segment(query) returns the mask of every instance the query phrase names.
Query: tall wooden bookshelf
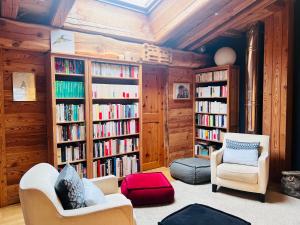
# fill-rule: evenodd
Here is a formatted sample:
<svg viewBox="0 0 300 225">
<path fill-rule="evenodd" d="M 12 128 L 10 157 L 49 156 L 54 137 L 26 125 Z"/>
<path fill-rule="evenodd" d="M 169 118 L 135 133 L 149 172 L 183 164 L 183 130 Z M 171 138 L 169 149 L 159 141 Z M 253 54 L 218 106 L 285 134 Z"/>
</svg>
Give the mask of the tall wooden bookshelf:
<svg viewBox="0 0 300 225">
<path fill-rule="evenodd" d="M 225 132 L 238 132 L 239 114 L 239 67 L 230 65 L 225 66 L 214 67 L 195 70 L 195 74 L 194 87 L 195 91 L 194 102 L 194 156 L 197 157 L 209 159 L 211 152 L 222 147 L 223 137 Z"/>
<path fill-rule="evenodd" d="M 127 163 L 127 174 L 133 171 L 141 171 L 140 155 L 141 149 L 141 121 L 140 117 L 141 113 L 141 84 L 142 72 L 141 65 L 128 63 L 121 63 L 117 61 L 104 61 L 94 58 L 60 54 L 50 54 L 49 57 L 50 62 L 48 87 L 49 91 L 49 148 L 49 158 L 53 165 L 59 170 L 67 163 L 75 167 L 81 176 L 91 178 L 116 173 L 116 163 L 121 164 L 127 159 L 134 160 Z M 95 85 L 100 85 L 98 92 L 99 96 L 95 96 Z M 95 136 L 95 125 L 102 131 Z M 97 156 L 95 149 L 96 143 L 101 143 L 101 152 L 98 144 Z M 114 95 L 110 96 L 104 94 L 112 90 L 115 91 Z M 95 105 L 100 105 L 99 110 L 95 116 Z M 134 89 L 137 93 L 133 96 L 129 91 Z M 105 133 L 104 127 L 109 128 L 110 132 Z M 96 74 L 95 64 L 99 66 L 97 68 L 99 73 Z M 115 90 L 109 87 L 113 85 L 117 85 Z M 80 82 L 81 88 L 79 88 L 75 82 Z M 117 90 L 124 88 L 122 94 Z M 121 94 L 121 96 L 113 96 L 116 94 Z M 69 84 L 73 81 L 73 86 Z M 94 166 L 99 164 L 99 168 Z M 80 117 L 78 114 L 80 108 Z M 123 176 L 118 177 L 121 180 Z M 84 135 L 78 136 L 79 133 Z M 82 65 L 80 69 L 78 65 Z M 67 88 L 63 88 L 64 84 Z M 133 127 L 137 128 L 133 131 Z M 62 111 L 67 113 L 63 114 Z"/>
</svg>

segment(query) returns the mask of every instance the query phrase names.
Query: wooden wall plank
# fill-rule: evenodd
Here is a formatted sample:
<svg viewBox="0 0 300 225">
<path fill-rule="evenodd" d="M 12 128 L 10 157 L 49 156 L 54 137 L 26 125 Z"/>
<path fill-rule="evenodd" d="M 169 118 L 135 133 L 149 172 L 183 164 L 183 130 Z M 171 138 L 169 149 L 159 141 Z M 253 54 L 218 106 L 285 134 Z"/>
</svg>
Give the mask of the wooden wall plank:
<svg viewBox="0 0 300 225">
<path fill-rule="evenodd" d="M 20 0 L 2 0 L 1 3 L 1 17 L 9 18 L 14 19 L 18 18 L 17 17 L 20 5 Z"/>
<path fill-rule="evenodd" d="M 58 6 L 53 16 L 51 21 L 51 25 L 55 27 L 61 27 L 63 26 L 66 19 L 75 2 L 75 0 L 63 0 L 65 1 L 60 1 L 58 2 Z"/>
</svg>

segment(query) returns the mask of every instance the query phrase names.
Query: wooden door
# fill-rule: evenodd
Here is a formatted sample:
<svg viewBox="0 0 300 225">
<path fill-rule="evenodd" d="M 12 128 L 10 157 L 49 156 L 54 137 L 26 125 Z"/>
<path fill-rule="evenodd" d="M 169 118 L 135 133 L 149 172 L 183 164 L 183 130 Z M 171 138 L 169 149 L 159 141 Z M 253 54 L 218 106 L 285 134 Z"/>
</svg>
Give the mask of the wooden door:
<svg viewBox="0 0 300 225">
<path fill-rule="evenodd" d="M 143 170 L 147 170 L 156 168 L 161 167 L 165 165 L 164 137 L 164 127 L 163 123 L 164 115 L 163 117 L 164 109 L 164 93 L 167 74 L 167 68 L 158 68 L 154 66 L 146 65 L 143 67 L 142 90 L 143 88 L 142 99 L 142 141 L 143 145 L 142 158 L 142 166 Z"/>
</svg>

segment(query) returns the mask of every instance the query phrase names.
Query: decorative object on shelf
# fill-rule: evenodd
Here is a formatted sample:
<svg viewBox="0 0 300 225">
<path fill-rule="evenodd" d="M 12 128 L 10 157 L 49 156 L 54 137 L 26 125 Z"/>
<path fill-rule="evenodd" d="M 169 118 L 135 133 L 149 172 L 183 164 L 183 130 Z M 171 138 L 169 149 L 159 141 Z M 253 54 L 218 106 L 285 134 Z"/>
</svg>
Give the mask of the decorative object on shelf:
<svg viewBox="0 0 300 225">
<path fill-rule="evenodd" d="M 216 64 L 216 65 L 220 66 L 227 65 L 233 65 L 236 61 L 237 56 L 235 50 L 229 47 L 223 47 L 219 49 L 218 49 L 216 53 L 215 52 L 214 60 Z"/>
<path fill-rule="evenodd" d="M 51 52 L 57 53 L 74 54 L 75 54 L 75 41 L 74 32 L 63 30 L 57 29 L 51 31 Z"/>
<path fill-rule="evenodd" d="M 173 86 L 173 99 L 178 100 L 189 100 L 190 98 L 190 83 L 174 83 Z"/>
<path fill-rule="evenodd" d="M 20 72 L 14 72 L 13 75 L 13 100 L 16 101 L 36 101 L 36 94 L 35 77 L 34 73 Z"/>
<path fill-rule="evenodd" d="M 287 195 L 295 197 L 300 199 L 300 171 L 283 171 L 282 174 L 281 184 L 283 193 L 287 194 Z"/>
</svg>

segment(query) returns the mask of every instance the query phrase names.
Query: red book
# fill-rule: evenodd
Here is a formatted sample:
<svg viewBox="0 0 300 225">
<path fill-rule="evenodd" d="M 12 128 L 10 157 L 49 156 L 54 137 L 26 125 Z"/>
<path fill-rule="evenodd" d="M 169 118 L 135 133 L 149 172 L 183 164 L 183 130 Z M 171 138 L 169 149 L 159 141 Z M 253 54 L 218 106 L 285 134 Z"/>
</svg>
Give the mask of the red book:
<svg viewBox="0 0 300 225">
<path fill-rule="evenodd" d="M 110 139 L 109 144 L 109 155 L 112 155 L 112 144 Z"/>
<path fill-rule="evenodd" d="M 99 112 L 99 118 L 101 121 L 103 117 L 102 112 Z"/>
<path fill-rule="evenodd" d="M 124 91 L 122 95 L 123 95 L 123 98 L 126 98 L 126 93 Z"/>
<path fill-rule="evenodd" d="M 97 177 L 100 177 L 101 175 L 100 165 L 100 161 L 98 159 L 97 164 Z"/>
</svg>

